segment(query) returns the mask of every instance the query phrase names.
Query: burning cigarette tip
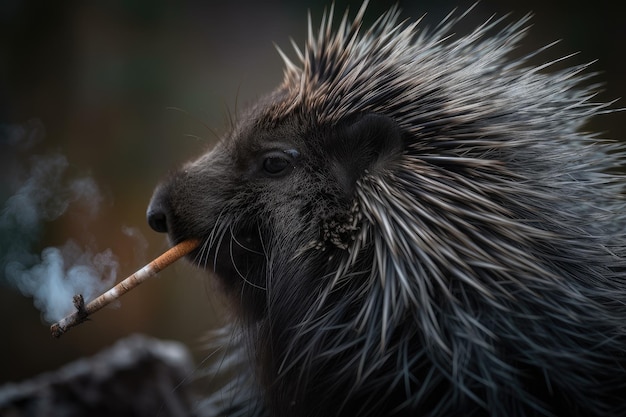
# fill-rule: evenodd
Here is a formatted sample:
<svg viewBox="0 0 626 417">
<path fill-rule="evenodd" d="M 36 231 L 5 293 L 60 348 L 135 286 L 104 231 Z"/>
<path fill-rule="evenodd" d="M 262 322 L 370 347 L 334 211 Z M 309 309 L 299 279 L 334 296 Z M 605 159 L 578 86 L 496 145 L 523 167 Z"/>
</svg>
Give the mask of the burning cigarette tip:
<svg viewBox="0 0 626 417">
<path fill-rule="evenodd" d="M 50 329 L 51 333 L 54 338 L 58 338 L 68 330 L 72 327 L 85 321 L 88 320 L 88 316 L 89 314 L 85 306 L 84 298 L 83 298 L 82 294 L 78 294 L 73 297 L 73 303 L 76 311 L 62 320 L 52 325 Z"/>
</svg>

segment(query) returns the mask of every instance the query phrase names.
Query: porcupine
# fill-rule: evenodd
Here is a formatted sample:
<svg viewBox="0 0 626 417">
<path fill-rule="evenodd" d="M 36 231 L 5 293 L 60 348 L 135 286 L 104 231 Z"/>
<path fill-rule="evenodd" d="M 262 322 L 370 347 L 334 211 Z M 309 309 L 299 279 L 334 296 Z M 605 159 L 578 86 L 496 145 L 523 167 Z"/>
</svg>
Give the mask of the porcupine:
<svg viewBox="0 0 626 417">
<path fill-rule="evenodd" d="M 335 30 L 332 7 L 315 34 L 310 21 L 306 49 L 296 48 L 298 66 L 279 50 L 286 66 L 283 84 L 240 117 L 237 125 L 205 154 L 176 171 L 158 186 L 148 210 L 149 225 L 175 242 L 191 237 L 202 238 L 202 246 L 189 259 L 216 275 L 238 318 L 239 348 L 231 348 L 233 356 L 251 371 L 251 386 L 236 374 L 231 389 L 215 395 L 224 402 L 223 415 L 322 416 L 481 416 L 626 416 L 626 303 L 623 177 L 617 170 L 625 155 L 621 147 L 580 130 L 590 117 L 609 111 L 608 104 L 594 102 L 586 65 L 550 71 L 550 64 L 531 66 L 528 58 L 509 58 L 525 34 L 528 17 L 509 24 L 493 18 L 465 36 L 451 37 L 452 28 L 462 16 L 450 15 L 433 31 L 399 21 L 400 10 L 392 8 L 368 29 L 362 28 L 365 3 L 352 21 L 347 12 Z"/>
</svg>

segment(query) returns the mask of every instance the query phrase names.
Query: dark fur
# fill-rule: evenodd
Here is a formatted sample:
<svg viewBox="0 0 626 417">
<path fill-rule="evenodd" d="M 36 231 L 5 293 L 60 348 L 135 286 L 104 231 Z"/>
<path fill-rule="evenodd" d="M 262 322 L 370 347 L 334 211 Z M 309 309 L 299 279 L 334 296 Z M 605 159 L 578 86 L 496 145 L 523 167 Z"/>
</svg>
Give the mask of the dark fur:
<svg viewBox="0 0 626 417">
<path fill-rule="evenodd" d="M 192 261 L 216 274 L 241 319 L 236 326 L 237 342 L 228 364 L 240 363 L 232 386 L 212 398 L 223 402 L 223 414 L 253 414 L 277 416 L 483 416 L 626 416 L 626 302 L 623 176 L 605 174 L 620 164 L 624 154 L 618 147 L 577 131 L 589 117 L 603 112 L 606 105 L 592 102 L 592 90 L 578 86 L 585 79 L 584 66 L 550 74 L 505 57 L 524 34 L 525 19 L 490 35 L 500 24 L 493 21 L 465 36 L 444 41 L 455 20 L 446 22 L 432 34 L 397 24 L 398 12 L 392 9 L 368 32 L 360 28 L 363 7 L 353 23 L 343 22 L 332 31 L 332 12 L 299 55 L 301 68 L 286 60 L 285 83 L 248 112 L 215 148 L 173 174 L 156 191 L 148 216 L 155 229 L 168 232 L 173 243 L 194 236 L 204 240 Z"/>
</svg>

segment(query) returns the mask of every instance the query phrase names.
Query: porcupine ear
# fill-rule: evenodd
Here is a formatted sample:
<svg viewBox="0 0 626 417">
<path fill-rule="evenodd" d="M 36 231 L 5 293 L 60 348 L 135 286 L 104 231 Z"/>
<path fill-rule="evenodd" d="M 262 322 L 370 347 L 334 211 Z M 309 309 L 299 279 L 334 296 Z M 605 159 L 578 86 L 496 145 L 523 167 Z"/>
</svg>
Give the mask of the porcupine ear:
<svg viewBox="0 0 626 417">
<path fill-rule="evenodd" d="M 392 119 L 383 115 L 370 113 L 342 121 L 335 129 L 326 146 L 333 162 L 333 167 L 339 181 L 347 194 L 352 194 L 357 180 L 367 172 L 372 173 L 384 167 L 386 163 L 399 155 L 403 150 L 402 132 L 398 124 Z"/>
</svg>

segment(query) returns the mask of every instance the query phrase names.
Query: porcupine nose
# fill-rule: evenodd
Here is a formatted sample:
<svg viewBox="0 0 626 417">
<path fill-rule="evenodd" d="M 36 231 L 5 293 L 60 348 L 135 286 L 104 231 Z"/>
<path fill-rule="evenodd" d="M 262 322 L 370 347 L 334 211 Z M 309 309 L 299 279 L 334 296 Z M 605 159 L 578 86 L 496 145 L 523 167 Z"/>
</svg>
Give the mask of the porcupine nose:
<svg viewBox="0 0 626 417">
<path fill-rule="evenodd" d="M 153 194 L 146 213 L 148 223 L 151 228 L 157 232 L 164 233 L 168 232 L 168 211 L 165 193 L 162 187 L 158 187 Z"/>
</svg>

